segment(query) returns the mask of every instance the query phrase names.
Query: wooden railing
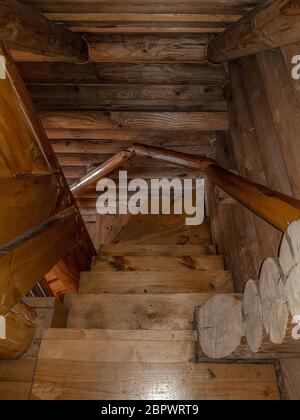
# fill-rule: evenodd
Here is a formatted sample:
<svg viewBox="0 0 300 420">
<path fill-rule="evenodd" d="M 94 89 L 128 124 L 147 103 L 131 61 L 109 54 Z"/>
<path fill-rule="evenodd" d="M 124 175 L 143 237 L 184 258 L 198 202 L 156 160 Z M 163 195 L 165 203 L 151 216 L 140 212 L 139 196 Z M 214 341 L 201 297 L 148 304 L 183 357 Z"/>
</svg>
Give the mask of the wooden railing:
<svg viewBox="0 0 300 420">
<path fill-rule="evenodd" d="M 14 308 L 29 291 L 38 282 L 57 264 L 56 269 L 68 267 L 68 290 L 75 291 L 78 284 L 80 271 L 88 269 L 90 258 L 95 252 L 94 248 L 68 185 L 25 88 L 16 70 L 9 52 L 4 44 L 0 43 L 1 69 L 0 92 L 0 261 L 0 316 L 8 318 L 18 317 Z M 7 342 L 15 340 L 14 331 L 9 328 L 7 340 L 0 340 L 0 355 L 14 356 L 18 353 L 12 351 L 11 346 L 7 346 Z M 28 320 L 24 315 L 24 332 Z M 13 328 L 14 323 L 8 324 Z M 24 349 L 22 345 L 17 348 Z"/>
<path fill-rule="evenodd" d="M 300 219 L 300 201 L 283 194 L 279 193 L 259 184 L 251 182 L 220 167 L 212 160 L 205 157 L 199 157 L 192 155 L 169 150 L 159 147 L 136 144 L 122 154 L 117 155 L 97 168 L 92 173 L 81 180 L 73 187 L 73 192 L 80 186 L 77 192 L 81 192 L 89 185 L 114 170 L 119 166 L 122 166 L 125 161 L 135 156 L 139 156 L 156 159 L 204 173 L 210 180 L 234 199 L 265 220 L 284 233 L 293 221 Z M 126 159 L 120 159 L 120 156 L 126 156 Z"/>
</svg>

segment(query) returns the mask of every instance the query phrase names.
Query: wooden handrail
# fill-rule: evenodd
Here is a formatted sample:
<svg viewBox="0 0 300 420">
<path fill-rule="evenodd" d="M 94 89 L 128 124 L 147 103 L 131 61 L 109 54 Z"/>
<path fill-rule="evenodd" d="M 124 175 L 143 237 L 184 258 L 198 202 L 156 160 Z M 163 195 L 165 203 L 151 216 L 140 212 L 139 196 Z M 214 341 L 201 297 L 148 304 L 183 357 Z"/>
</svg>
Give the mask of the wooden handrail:
<svg viewBox="0 0 300 420">
<path fill-rule="evenodd" d="M 136 144 L 128 150 L 135 152 L 136 155 L 160 160 L 203 172 L 215 184 L 237 201 L 262 218 L 280 230 L 285 232 L 290 224 L 295 220 L 300 219 L 300 201 L 283 194 L 274 191 L 262 185 L 251 182 L 220 167 L 213 160 L 202 157 L 197 157 L 187 154 L 164 149 L 159 147 L 142 145 L 143 144 Z"/>
<path fill-rule="evenodd" d="M 70 188 L 73 194 L 76 195 L 83 191 L 91 185 L 96 183 L 96 182 L 116 169 L 120 167 L 134 156 L 134 152 L 130 151 L 122 151 L 111 158 L 80 179 L 80 180 L 73 184 Z"/>
</svg>

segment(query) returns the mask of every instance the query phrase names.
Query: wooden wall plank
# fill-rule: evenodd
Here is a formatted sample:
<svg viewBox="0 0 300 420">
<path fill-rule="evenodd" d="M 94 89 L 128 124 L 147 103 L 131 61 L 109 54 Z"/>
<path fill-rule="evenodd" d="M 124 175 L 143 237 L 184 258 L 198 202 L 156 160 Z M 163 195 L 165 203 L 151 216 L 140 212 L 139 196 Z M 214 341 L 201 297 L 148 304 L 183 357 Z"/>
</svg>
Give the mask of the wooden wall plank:
<svg viewBox="0 0 300 420">
<path fill-rule="evenodd" d="M 206 45 L 208 40 L 208 36 L 203 34 L 195 35 L 191 35 L 173 36 L 172 34 L 163 36 L 154 34 L 150 35 L 142 34 L 135 35 L 115 35 L 91 36 L 87 38 L 90 46 L 90 59 L 93 61 L 109 62 L 152 61 L 196 61 L 201 62 L 206 61 Z"/>
<path fill-rule="evenodd" d="M 140 84 L 136 85 L 131 84 L 97 85 L 47 85 L 29 85 L 28 89 L 34 103 L 39 110 L 65 110 L 69 111 L 76 110 L 104 110 L 108 109 L 113 110 L 158 111 L 163 110 L 170 111 L 174 110 L 195 111 L 226 111 L 227 108 L 222 87 L 211 85 L 193 85 L 189 86 L 183 85 L 144 85 Z"/>
<path fill-rule="evenodd" d="M 61 128 L 82 129 L 116 129 L 125 128 L 136 129 L 181 130 L 185 129 L 190 130 L 192 129 L 210 131 L 223 130 L 228 128 L 227 113 L 220 112 L 218 113 L 207 113 L 203 112 L 197 113 L 179 112 L 160 113 L 116 112 L 111 112 L 106 112 L 41 112 L 41 116 L 45 129 L 57 129 Z"/>
<path fill-rule="evenodd" d="M 37 65 L 33 63 L 18 63 L 18 69 L 24 82 L 28 84 L 42 84 L 47 83 L 64 84 L 68 83 L 93 84 L 120 84 L 124 83 L 141 84 L 199 84 L 210 83 L 215 85 L 224 83 L 227 77 L 225 72 L 223 66 L 213 65 L 209 63 L 179 63 L 169 62 L 163 63 L 159 62 L 139 63 L 88 63 L 79 65 L 66 63 L 41 63 Z"/>
<path fill-rule="evenodd" d="M 267 95 L 271 109 L 276 129 L 279 137 L 281 150 L 284 157 L 286 168 L 289 178 L 293 194 L 296 198 L 300 199 L 300 164 L 294 157 L 300 155 L 300 143 L 294 140 L 298 137 L 300 126 L 300 112 L 297 100 L 282 56 L 280 50 L 271 50 L 266 52 L 259 54 L 258 59 Z"/>
</svg>

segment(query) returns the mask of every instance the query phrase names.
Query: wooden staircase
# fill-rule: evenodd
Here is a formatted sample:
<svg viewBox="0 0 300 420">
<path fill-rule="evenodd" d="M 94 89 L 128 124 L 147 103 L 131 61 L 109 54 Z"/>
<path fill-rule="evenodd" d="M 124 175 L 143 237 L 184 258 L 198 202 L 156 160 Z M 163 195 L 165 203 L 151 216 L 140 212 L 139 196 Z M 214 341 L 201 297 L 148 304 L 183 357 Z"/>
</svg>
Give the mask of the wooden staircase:
<svg viewBox="0 0 300 420">
<path fill-rule="evenodd" d="M 216 363 L 196 363 L 196 346 L 197 338 L 194 321 L 194 308 L 214 293 L 233 293 L 233 284 L 230 274 L 224 270 L 223 258 L 215 254 L 210 239 L 208 222 L 192 229 L 181 224 L 181 216 L 156 216 L 157 223 L 151 227 L 148 222 L 153 216 L 138 216 L 125 226 L 113 244 L 105 245 L 100 248 L 100 255 L 94 259 L 91 271 L 82 273 L 79 294 L 67 296 L 65 300 L 69 315 L 66 329 L 49 329 L 44 332 L 39 354 L 31 395 L 31 399 L 201 399 L 279 399 L 275 367 L 271 364 L 229 364 L 224 361 Z M 185 245 L 181 244 L 182 237 L 187 238 Z"/>
</svg>

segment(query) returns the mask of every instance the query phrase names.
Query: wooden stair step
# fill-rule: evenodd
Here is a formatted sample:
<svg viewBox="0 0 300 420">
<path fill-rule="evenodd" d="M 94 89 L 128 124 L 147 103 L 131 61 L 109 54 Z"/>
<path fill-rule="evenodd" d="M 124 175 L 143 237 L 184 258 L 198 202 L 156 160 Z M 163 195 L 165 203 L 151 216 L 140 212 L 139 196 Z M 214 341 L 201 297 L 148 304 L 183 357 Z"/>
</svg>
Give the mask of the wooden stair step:
<svg viewBox="0 0 300 420">
<path fill-rule="evenodd" d="M 210 232 L 205 229 L 202 230 L 198 229 L 199 230 L 184 227 L 180 228 L 180 226 L 172 226 L 168 227 L 162 227 L 161 229 L 148 232 L 141 232 L 139 236 L 135 231 L 133 235 L 125 234 L 123 229 L 120 235 L 118 235 L 114 241 L 114 243 L 131 244 L 163 244 L 184 245 L 188 244 L 191 245 L 204 244 L 211 243 L 211 236 Z M 132 228 L 135 229 L 135 226 Z"/>
<path fill-rule="evenodd" d="M 191 330 L 185 331 L 131 330 L 87 330 L 83 329 L 79 330 L 75 329 L 53 330 L 51 329 L 45 332 L 39 355 L 39 359 L 51 359 L 71 361 L 74 360 L 102 362 L 122 362 L 126 363 L 133 362 L 158 363 L 179 363 L 195 360 L 196 348 L 196 332 Z"/>
<path fill-rule="evenodd" d="M 60 400 L 148 400 L 155 399 L 174 400 L 178 399 L 213 400 L 221 399 L 228 400 L 274 400 L 279 399 L 275 369 L 273 365 L 259 364 L 236 365 L 219 363 L 211 363 L 199 364 L 191 362 L 183 362 L 173 363 L 169 360 L 164 363 L 155 363 L 150 361 L 154 358 L 150 351 L 144 352 L 144 356 L 149 356 L 149 361 L 145 362 L 143 360 L 135 362 L 124 360 L 116 362 L 106 361 L 110 353 L 117 358 L 135 358 L 135 354 L 122 353 L 125 345 L 127 351 L 130 341 L 118 342 L 120 353 L 115 348 L 116 341 L 106 342 L 107 346 L 106 351 L 102 352 L 100 357 L 104 356 L 104 361 L 99 360 L 99 355 L 95 353 L 95 349 L 102 347 L 102 341 L 82 337 L 83 345 L 72 345 L 73 340 L 57 339 L 48 339 L 43 340 L 41 353 L 38 362 L 31 395 L 31 399 Z M 166 351 L 172 350 L 170 344 L 174 345 L 174 341 L 167 342 L 153 341 L 149 347 L 157 349 L 157 343 L 167 346 Z M 147 345 L 144 341 L 135 342 L 135 346 L 140 346 Z M 66 347 L 61 351 L 56 350 Z"/>
<path fill-rule="evenodd" d="M 185 330 L 194 329 L 194 308 L 199 305 L 205 302 L 212 294 L 188 293 L 186 294 L 137 294 L 133 295 L 125 294 L 103 294 L 95 295 L 91 294 L 81 295 L 67 295 L 65 298 L 65 304 L 69 310 L 68 328 L 107 329 L 123 330 L 140 329 L 171 330 Z"/>
<path fill-rule="evenodd" d="M 99 255 L 112 256 L 135 256 L 139 255 L 146 256 L 191 256 L 212 255 L 216 254 L 215 247 L 209 244 L 193 245 L 143 245 L 129 244 L 125 246 L 121 243 L 119 244 L 109 244 L 101 245 L 99 251 Z"/>
<path fill-rule="evenodd" d="M 133 256 L 125 257 L 121 256 L 107 257 L 99 257 L 95 258 L 91 270 L 94 271 L 168 271 L 184 272 L 214 270 L 224 270 L 224 262 L 222 256 L 212 255 L 207 256 L 185 256 L 181 257 L 159 256 Z"/>
<path fill-rule="evenodd" d="M 229 272 L 223 271 L 209 271 L 180 273 L 176 272 L 153 272 L 147 271 L 119 272 L 106 272 L 105 274 L 101 272 L 82 272 L 81 275 L 79 292 L 82 294 L 98 294 L 102 293 L 123 294 L 163 293 L 209 293 L 213 292 L 224 293 L 234 293 L 234 288 L 233 281 Z"/>
</svg>

